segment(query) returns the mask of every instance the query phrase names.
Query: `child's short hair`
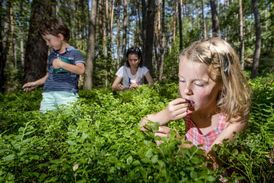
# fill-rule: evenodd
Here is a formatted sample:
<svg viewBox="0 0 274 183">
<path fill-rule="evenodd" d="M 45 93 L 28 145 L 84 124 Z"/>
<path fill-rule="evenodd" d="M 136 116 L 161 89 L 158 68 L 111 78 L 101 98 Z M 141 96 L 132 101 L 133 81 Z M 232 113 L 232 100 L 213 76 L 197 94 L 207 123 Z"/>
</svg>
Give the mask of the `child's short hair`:
<svg viewBox="0 0 274 183">
<path fill-rule="evenodd" d="M 136 47 L 132 47 L 128 49 L 126 53 L 126 66 L 128 67 L 130 66 L 128 60 L 129 53 L 130 54 L 136 54 L 140 60 L 139 67 L 143 66 L 142 52 L 140 48 Z"/>
<path fill-rule="evenodd" d="M 42 35 L 49 34 L 55 35 L 53 36 L 58 36 L 58 34 L 62 34 L 64 36 L 64 40 L 67 41 L 69 41 L 70 37 L 70 31 L 66 25 L 60 19 L 54 18 L 52 18 L 47 20 L 42 24 L 41 25 L 39 29 L 39 33 Z"/>
<path fill-rule="evenodd" d="M 180 55 L 180 60 L 184 58 L 192 62 L 200 62 L 208 65 L 208 73 L 211 79 L 222 84 L 223 85 L 222 90 L 218 99 L 218 106 L 221 112 L 226 113 L 228 120 L 234 117 L 241 116 L 246 118 L 249 112 L 250 100 L 250 89 L 248 85 L 247 81 L 241 69 L 240 64 L 239 58 L 235 51 L 228 42 L 222 39 L 217 37 L 206 39 L 195 42 L 190 46 L 183 51 Z"/>
</svg>

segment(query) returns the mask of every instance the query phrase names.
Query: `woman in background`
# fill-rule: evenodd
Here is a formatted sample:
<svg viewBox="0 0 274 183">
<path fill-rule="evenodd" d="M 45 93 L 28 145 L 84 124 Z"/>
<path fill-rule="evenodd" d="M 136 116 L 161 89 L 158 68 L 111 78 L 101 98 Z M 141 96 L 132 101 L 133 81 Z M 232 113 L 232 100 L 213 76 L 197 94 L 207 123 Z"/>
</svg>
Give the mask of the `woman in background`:
<svg viewBox="0 0 274 183">
<path fill-rule="evenodd" d="M 123 90 L 136 88 L 143 84 L 144 84 L 144 78 L 146 79 L 149 85 L 153 85 L 153 80 L 150 74 L 148 69 L 144 66 L 143 65 L 142 54 L 141 50 L 137 47 L 132 47 L 127 50 L 126 55 L 127 60 L 125 65 L 119 68 L 119 69 L 116 73 L 116 77 L 112 85 L 112 90 L 115 91 L 121 91 Z"/>
</svg>

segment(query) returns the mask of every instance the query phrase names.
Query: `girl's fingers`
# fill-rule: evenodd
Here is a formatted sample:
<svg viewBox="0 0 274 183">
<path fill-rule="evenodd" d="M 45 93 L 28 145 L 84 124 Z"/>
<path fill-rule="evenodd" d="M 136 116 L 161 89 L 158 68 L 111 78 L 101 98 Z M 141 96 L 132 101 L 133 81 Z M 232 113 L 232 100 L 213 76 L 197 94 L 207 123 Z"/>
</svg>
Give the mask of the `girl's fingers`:
<svg viewBox="0 0 274 183">
<path fill-rule="evenodd" d="M 189 104 L 188 105 L 188 101 L 187 103 L 186 100 L 181 98 L 177 98 L 179 99 L 176 99 L 170 102 L 168 106 L 168 110 L 172 112 L 173 111 L 175 111 L 182 108 L 187 108 Z"/>
<path fill-rule="evenodd" d="M 158 132 L 160 133 L 169 134 L 170 132 L 170 128 L 165 126 L 160 126 Z"/>
<path fill-rule="evenodd" d="M 184 117 L 187 115 L 189 110 L 188 109 L 188 104 L 180 104 L 175 107 L 170 107 L 168 110 L 170 115 L 170 119 L 172 120 L 176 120 Z"/>
<path fill-rule="evenodd" d="M 174 117 L 174 121 L 175 120 L 181 119 L 192 113 L 193 111 L 188 110 L 184 112 L 179 114 L 178 115 Z"/>
<path fill-rule="evenodd" d="M 155 134 L 155 136 L 164 137 L 168 137 L 170 133 L 170 128 L 165 126 L 160 126 L 158 130 Z"/>
<path fill-rule="evenodd" d="M 157 132 L 156 131 L 155 136 L 164 137 L 168 137 L 169 135 L 168 134 L 160 133 Z"/>
<path fill-rule="evenodd" d="M 191 105 L 186 99 L 180 98 L 178 98 L 170 102 L 167 108 L 167 110 L 171 120 L 175 120 L 180 119 L 193 112 L 193 111 L 194 110 L 190 109 Z"/>
<path fill-rule="evenodd" d="M 175 105 L 183 103 L 187 103 L 186 99 L 180 98 L 178 98 L 170 102 L 170 104 Z"/>
<path fill-rule="evenodd" d="M 162 141 L 156 141 L 156 143 L 158 146 L 164 142 Z"/>
</svg>

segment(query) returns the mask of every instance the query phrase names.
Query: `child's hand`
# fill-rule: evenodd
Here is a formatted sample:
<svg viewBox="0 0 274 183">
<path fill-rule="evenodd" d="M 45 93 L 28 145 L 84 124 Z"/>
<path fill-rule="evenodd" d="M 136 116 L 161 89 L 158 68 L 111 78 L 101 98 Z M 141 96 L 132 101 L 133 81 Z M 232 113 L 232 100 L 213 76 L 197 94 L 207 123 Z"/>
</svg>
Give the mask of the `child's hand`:
<svg viewBox="0 0 274 183">
<path fill-rule="evenodd" d="M 59 58 L 55 58 L 52 63 L 52 65 L 54 69 L 63 68 L 63 60 L 62 62 Z"/>
<path fill-rule="evenodd" d="M 188 110 L 192 107 L 190 106 L 191 104 L 185 99 L 181 98 L 177 98 L 169 103 L 166 109 L 167 113 L 168 116 L 170 120 L 176 120 L 181 119 L 188 115 L 192 113 L 192 110 Z"/>
<path fill-rule="evenodd" d="M 31 91 L 37 87 L 36 83 L 34 82 L 29 82 L 25 84 L 24 84 L 22 88 L 23 88 L 23 90 L 27 92 L 30 91 Z"/>
<path fill-rule="evenodd" d="M 146 130 L 145 125 L 150 121 L 147 119 L 147 115 L 146 117 L 142 118 L 140 122 L 140 127 L 141 131 L 146 131 L 147 129 Z"/>
<path fill-rule="evenodd" d="M 170 135 L 170 128 L 165 126 L 160 126 L 159 129 L 155 134 L 155 136 L 162 137 L 160 138 L 165 137 L 169 137 Z M 156 144 L 159 145 L 163 143 L 163 141 L 161 140 L 156 140 Z"/>
<path fill-rule="evenodd" d="M 170 133 L 170 128 L 166 126 L 159 126 L 159 130 L 155 133 L 155 136 L 164 137 L 169 137 Z"/>
</svg>

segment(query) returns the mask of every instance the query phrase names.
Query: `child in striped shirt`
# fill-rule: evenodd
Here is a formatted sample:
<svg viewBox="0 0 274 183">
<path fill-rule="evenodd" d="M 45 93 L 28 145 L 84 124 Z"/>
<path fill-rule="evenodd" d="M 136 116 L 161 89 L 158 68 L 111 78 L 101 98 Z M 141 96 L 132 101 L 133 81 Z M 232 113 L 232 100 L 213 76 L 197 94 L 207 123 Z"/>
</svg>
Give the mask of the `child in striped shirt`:
<svg viewBox="0 0 274 183">
<path fill-rule="evenodd" d="M 77 101 L 78 97 L 78 85 L 79 75 L 83 74 L 85 70 L 84 59 L 80 51 L 71 46 L 68 42 L 70 37 L 70 31 L 64 23 L 57 19 L 53 18 L 41 25 L 40 31 L 39 31 L 46 43 L 52 50 L 48 57 L 47 72 L 45 76 L 35 81 L 24 84 L 23 87 L 24 91 L 30 91 L 41 85 L 44 85 L 43 92 L 43 97 L 40 106 L 40 110 L 43 114 L 48 111 L 58 109 L 62 105 L 72 104 L 73 102 Z"/>
</svg>

